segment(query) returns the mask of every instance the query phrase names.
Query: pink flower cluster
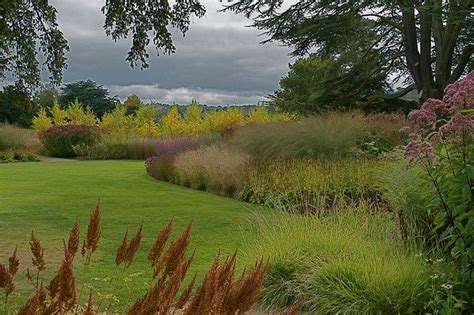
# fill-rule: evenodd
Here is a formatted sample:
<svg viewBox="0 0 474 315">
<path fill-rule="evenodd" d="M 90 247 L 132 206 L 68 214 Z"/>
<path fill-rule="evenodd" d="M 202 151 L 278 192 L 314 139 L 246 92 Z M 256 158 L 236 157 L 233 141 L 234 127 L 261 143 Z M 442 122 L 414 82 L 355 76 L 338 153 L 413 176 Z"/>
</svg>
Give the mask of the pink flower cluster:
<svg viewBox="0 0 474 315">
<path fill-rule="evenodd" d="M 467 133 L 471 132 L 474 128 L 474 120 L 470 117 L 465 114 L 457 113 L 456 112 L 446 124 L 440 127 L 440 130 L 442 134 L 447 135 L 453 135 L 461 133 Z"/>
<path fill-rule="evenodd" d="M 454 83 L 447 86 L 445 90 L 445 94 L 443 98 L 443 102 L 447 104 L 448 108 L 453 109 L 474 109 L 474 71 L 471 71 L 465 79 L 459 80 Z"/>
<path fill-rule="evenodd" d="M 474 109 L 474 70 L 467 77 L 448 86 L 445 90 L 445 95 L 442 100 L 432 99 L 426 100 L 420 109 L 411 111 L 408 116 L 415 124 L 414 133 L 410 134 L 411 141 L 405 146 L 404 155 L 412 165 L 416 160 L 421 163 L 433 160 L 435 156 L 434 152 L 437 144 L 442 140 L 448 140 L 453 143 L 457 143 L 459 134 L 470 134 L 474 129 L 474 120 L 466 110 Z M 400 132 L 407 132 L 409 128 L 402 128 Z"/>
<path fill-rule="evenodd" d="M 405 146 L 404 155 L 407 160 L 408 158 L 410 165 L 417 161 L 432 161 L 435 157 L 433 150 L 433 145 L 431 142 L 423 140 L 412 140 Z"/>
</svg>

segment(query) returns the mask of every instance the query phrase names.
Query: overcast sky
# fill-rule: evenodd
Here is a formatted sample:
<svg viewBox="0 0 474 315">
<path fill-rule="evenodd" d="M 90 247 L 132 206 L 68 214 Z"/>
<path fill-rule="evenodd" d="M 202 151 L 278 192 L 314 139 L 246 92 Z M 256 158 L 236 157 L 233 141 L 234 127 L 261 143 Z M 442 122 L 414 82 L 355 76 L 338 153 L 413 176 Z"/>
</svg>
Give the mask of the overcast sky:
<svg viewBox="0 0 474 315">
<path fill-rule="evenodd" d="M 60 26 L 69 42 L 68 68 L 64 73 L 64 82 L 72 82 L 80 80 L 91 79 L 107 87 L 112 95 L 117 95 L 122 99 L 133 92 L 146 101 L 151 100 L 167 103 L 175 102 L 185 104 L 196 98 L 201 103 L 213 105 L 240 104 L 253 104 L 278 88 L 278 80 L 287 73 L 290 60 L 288 48 L 280 46 L 276 43 L 262 45 L 258 43 L 264 39 L 257 30 L 245 26 L 251 23 L 244 16 L 228 13 L 217 12 L 223 5 L 217 0 L 202 0 L 207 10 L 206 16 L 200 19 L 196 19 L 186 37 L 175 36 L 174 40 L 177 50 L 176 54 L 156 56 L 155 50 L 150 50 L 149 68 L 145 70 L 131 69 L 125 59 L 129 46 L 128 40 L 116 42 L 106 36 L 102 27 L 104 18 L 100 10 L 103 5 L 104 0 L 52 0 L 52 4 L 57 8 Z"/>
</svg>

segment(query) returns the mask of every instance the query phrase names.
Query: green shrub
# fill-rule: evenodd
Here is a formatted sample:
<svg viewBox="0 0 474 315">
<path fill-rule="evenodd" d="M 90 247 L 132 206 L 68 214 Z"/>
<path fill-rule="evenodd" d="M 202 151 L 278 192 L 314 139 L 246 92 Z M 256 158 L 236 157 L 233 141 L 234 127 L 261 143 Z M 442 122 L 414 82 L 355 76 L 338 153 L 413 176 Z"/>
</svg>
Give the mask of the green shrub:
<svg viewBox="0 0 474 315">
<path fill-rule="evenodd" d="M 358 144 L 363 138 L 366 131 L 361 116 L 349 113 L 332 113 L 327 115 L 315 116 L 298 121 L 245 126 L 237 130 L 230 141 L 231 145 L 241 149 L 245 152 L 259 159 L 265 160 L 277 158 L 289 159 L 290 158 L 312 157 L 327 158 L 337 158 L 352 155 Z"/>
<path fill-rule="evenodd" d="M 261 299 L 264 305 L 281 308 L 301 302 L 304 310 L 312 314 L 344 313 L 359 314 L 382 314 L 415 313 L 422 310 L 429 299 L 428 289 L 430 277 L 423 258 L 414 256 L 404 246 L 392 215 L 385 213 L 372 214 L 365 205 L 359 205 L 356 209 L 338 208 L 335 215 L 321 216 L 302 216 L 287 214 L 260 224 L 261 235 L 255 242 L 251 252 L 259 252 L 268 257 L 270 264 Z"/>
<path fill-rule="evenodd" d="M 77 156 L 82 159 L 93 160 L 111 160 L 130 159 L 130 148 L 128 143 L 112 142 L 101 142 L 90 145 L 82 143 L 73 146 L 74 151 Z"/>
<path fill-rule="evenodd" d="M 259 204 L 292 212 L 314 212 L 325 211 L 331 208 L 334 203 L 342 199 L 346 201 L 357 202 L 364 200 L 368 201 L 379 206 L 384 204 L 380 190 L 376 183 L 378 169 L 383 168 L 392 161 L 345 158 L 338 160 L 310 159 L 276 160 L 257 163 L 248 171 L 248 178 L 246 187 L 242 190 L 239 196 L 241 200 Z"/>
<path fill-rule="evenodd" d="M 187 151 L 178 155 L 174 161 L 174 165 L 177 183 L 197 189 L 204 190 L 221 195 L 228 196 L 233 196 L 240 191 L 245 184 L 246 176 L 246 166 L 250 161 L 250 157 L 246 154 L 235 152 L 222 145 L 212 145 L 193 150 Z"/>
<path fill-rule="evenodd" d="M 22 162 L 35 162 L 40 161 L 39 157 L 36 155 L 32 153 L 28 152 L 7 151 L 5 152 L 0 152 L 0 163 Z"/>
<path fill-rule="evenodd" d="M 39 144 L 37 137 L 33 130 L 22 128 L 6 123 L 0 123 L 0 151 L 5 150 L 13 149 L 13 150 L 35 146 L 38 146 Z"/>
<path fill-rule="evenodd" d="M 94 126 L 80 125 L 65 125 L 63 126 L 57 126 L 46 130 L 39 133 L 39 136 L 46 154 L 50 156 L 59 157 L 71 157 L 76 156 L 76 154 L 73 147 L 79 145 L 93 145 L 99 141 L 102 133 L 102 129 Z"/>
</svg>

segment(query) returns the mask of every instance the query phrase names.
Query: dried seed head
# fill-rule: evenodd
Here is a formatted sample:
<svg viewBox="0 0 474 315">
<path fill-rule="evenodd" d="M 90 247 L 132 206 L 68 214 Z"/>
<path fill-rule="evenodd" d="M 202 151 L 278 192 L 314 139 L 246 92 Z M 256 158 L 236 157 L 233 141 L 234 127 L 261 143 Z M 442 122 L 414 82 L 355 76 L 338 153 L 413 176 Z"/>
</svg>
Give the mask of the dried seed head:
<svg viewBox="0 0 474 315">
<path fill-rule="evenodd" d="M 19 309 L 17 314 L 20 315 L 24 315 L 41 314 L 42 312 L 46 296 L 46 294 L 42 286 L 41 286 L 29 300 Z"/>
<path fill-rule="evenodd" d="M 30 247 L 33 256 L 32 260 L 32 264 L 40 271 L 44 269 L 45 267 L 44 255 L 44 251 L 41 246 L 39 239 L 35 236 L 33 230 L 31 234 Z"/>
<path fill-rule="evenodd" d="M 128 229 L 127 229 L 117 250 L 115 261 L 116 265 L 118 266 L 125 260 L 127 253 L 127 249 L 128 245 L 127 243 L 128 233 Z"/>
<path fill-rule="evenodd" d="M 172 231 L 174 218 L 171 218 L 168 222 L 166 226 L 161 230 L 157 236 L 156 240 L 155 240 L 151 249 L 148 256 L 148 260 L 152 263 L 153 267 L 158 261 L 164 248 L 165 244 L 169 237 Z"/>
<path fill-rule="evenodd" d="M 192 293 L 192 290 L 196 280 L 197 274 L 196 272 L 193 278 L 186 288 L 182 293 L 179 299 L 175 305 L 175 309 L 178 310 L 183 309 L 186 304 L 188 301 Z"/>
<path fill-rule="evenodd" d="M 9 258 L 9 272 L 13 278 L 15 276 L 18 270 L 19 265 L 19 261 L 17 255 L 17 248 L 16 246 L 12 254 Z"/>
<path fill-rule="evenodd" d="M 75 223 L 71 229 L 68 241 L 68 247 L 67 245 L 68 250 L 72 256 L 75 256 L 78 250 L 79 246 L 79 241 L 80 231 L 79 222 L 77 218 L 76 219 Z"/>
<path fill-rule="evenodd" d="M 143 222 L 143 220 L 139 228 L 134 236 L 130 241 L 129 245 L 128 245 L 125 259 L 127 263 L 127 268 L 132 262 L 135 254 L 139 248 L 142 236 Z"/>
<path fill-rule="evenodd" d="M 166 277 L 172 274 L 177 267 L 178 263 L 182 261 L 185 255 L 186 250 L 190 242 L 190 235 L 193 222 L 191 221 L 186 228 L 175 241 L 173 241 L 167 250 L 163 254 L 162 259 L 155 265 L 154 278 L 164 269 L 163 277 Z"/>
<path fill-rule="evenodd" d="M 82 252 L 85 257 L 85 263 L 88 264 L 90 263 L 90 259 L 92 254 L 97 248 L 101 233 L 100 222 L 101 218 L 100 205 L 100 201 L 98 201 L 95 207 L 91 213 L 90 220 L 88 227 L 87 237 L 84 243 L 83 247 Z"/>
</svg>

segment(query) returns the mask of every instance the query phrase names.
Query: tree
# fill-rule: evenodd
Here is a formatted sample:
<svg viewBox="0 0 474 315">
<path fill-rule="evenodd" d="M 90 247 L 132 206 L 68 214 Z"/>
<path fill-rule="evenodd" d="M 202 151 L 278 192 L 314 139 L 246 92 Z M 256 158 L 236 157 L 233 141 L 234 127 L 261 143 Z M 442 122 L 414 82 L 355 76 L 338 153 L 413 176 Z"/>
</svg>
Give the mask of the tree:
<svg viewBox="0 0 474 315">
<path fill-rule="evenodd" d="M 109 91 L 91 80 L 83 81 L 67 84 L 62 88 L 62 92 L 60 96 L 60 102 L 62 107 L 66 107 L 77 100 L 85 106 L 89 106 L 99 118 L 103 116 L 105 112 L 111 112 L 114 108 L 116 100 L 109 97 Z"/>
<path fill-rule="evenodd" d="M 22 86 L 18 85 L 10 85 L 4 87 L 2 92 L 0 92 L 0 122 L 7 122 L 19 125 L 25 127 L 30 127 L 33 118 L 35 114 L 35 108 L 29 94 Z"/>
<path fill-rule="evenodd" d="M 356 66 L 363 65 L 375 56 L 369 52 L 376 49 L 383 58 L 377 71 L 408 78 L 404 89 L 392 95 L 380 94 L 373 96 L 372 100 L 383 98 L 397 98 L 415 89 L 421 94 L 420 102 L 430 97 L 440 98 L 446 86 L 454 82 L 469 69 L 473 67 L 472 56 L 474 52 L 474 24 L 472 12 L 474 0 L 445 1 L 437 0 L 414 1 L 410 0 L 386 1 L 326 1 L 310 0 L 298 1 L 292 4 L 282 0 L 267 1 L 251 0 L 240 0 L 225 8 L 238 13 L 243 13 L 254 20 L 253 26 L 263 31 L 270 38 L 264 42 L 279 41 L 293 48 L 293 55 L 300 56 L 312 51 L 319 56 L 336 58 L 348 50 L 358 50 L 358 43 L 362 35 L 369 32 L 371 36 L 364 36 L 369 45 L 362 45 L 367 54 L 363 53 Z"/>
<path fill-rule="evenodd" d="M 45 0 L 1 0 L 0 5 L 0 77 L 4 77 L 7 72 L 11 72 L 23 85 L 34 86 L 40 82 L 40 73 L 43 67 L 49 72 L 51 81 L 56 84 L 61 82 L 63 70 L 67 67 L 65 54 L 69 49 L 67 41 L 60 30 L 57 20 L 56 9 Z M 184 35 L 188 29 L 193 16 L 200 17 L 204 15 L 206 9 L 196 0 L 177 0 L 171 5 L 168 0 L 158 1 L 131 1 L 107 0 L 101 11 L 105 14 L 104 27 L 106 34 L 116 41 L 132 36 L 132 44 L 126 58 L 132 67 L 139 66 L 143 69 L 148 67 L 147 61 L 149 55 L 146 49 L 152 39 L 158 54 L 162 52 L 170 54 L 175 51 L 172 39 L 171 28 L 178 29 Z M 37 58 L 38 50 L 42 52 L 42 58 Z M 42 67 L 39 60 L 44 61 Z"/>
<path fill-rule="evenodd" d="M 301 58 L 291 65 L 288 75 L 280 80 L 280 89 L 275 92 L 274 101 L 276 107 L 286 112 L 292 112 L 306 114 L 328 110 L 340 109 L 352 107 L 365 100 L 371 95 L 378 92 L 383 91 L 385 81 L 377 76 L 370 76 L 372 69 L 372 65 L 367 64 L 362 67 L 347 70 L 336 60 L 329 58 L 323 58 L 313 55 L 307 58 Z M 350 71 L 351 75 L 347 77 L 347 71 Z"/>
<path fill-rule="evenodd" d="M 144 102 L 142 102 L 142 101 L 137 95 L 133 94 L 128 96 L 123 105 L 125 106 L 127 115 L 133 114 L 141 107 L 145 106 Z"/>
<path fill-rule="evenodd" d="M 36 93 L 34 97 L 34 101 L 36 105 L 36 106 L 48 109 L 52 108 L 54 103 L 54 100 L 59 98 L 59 92 L 52 86 L 47 86 Z"/>
</svg>

